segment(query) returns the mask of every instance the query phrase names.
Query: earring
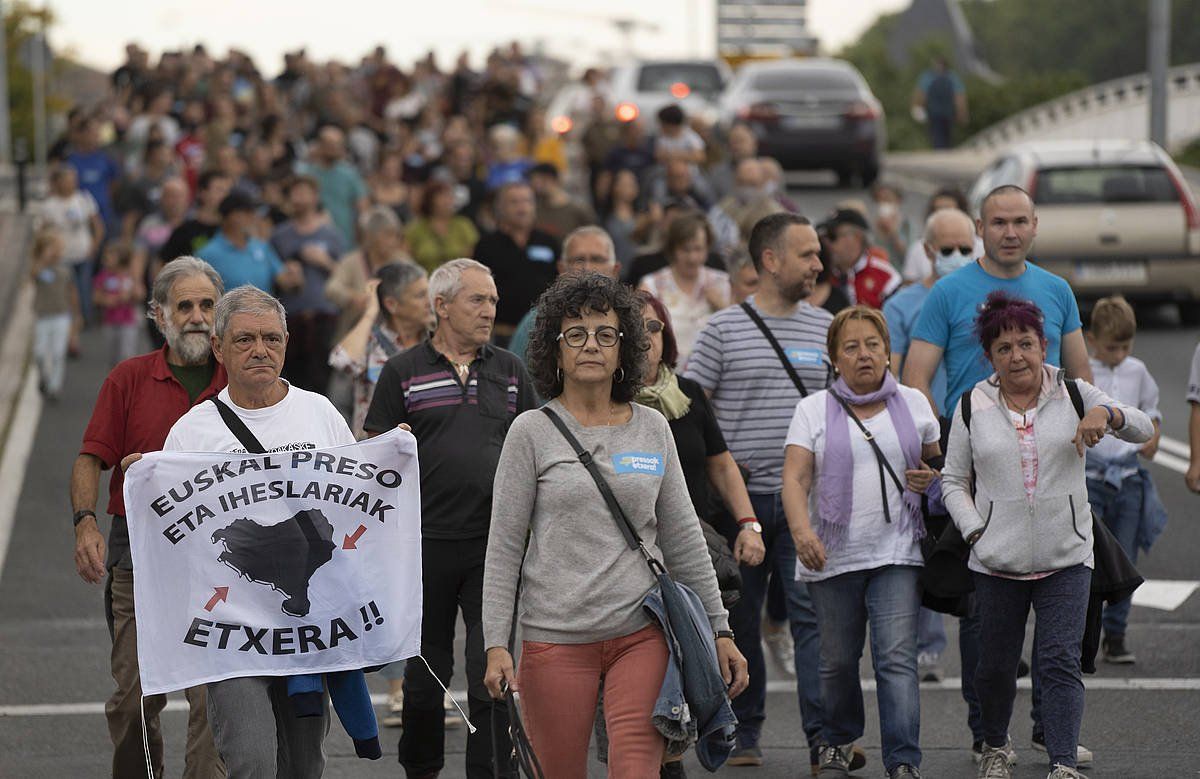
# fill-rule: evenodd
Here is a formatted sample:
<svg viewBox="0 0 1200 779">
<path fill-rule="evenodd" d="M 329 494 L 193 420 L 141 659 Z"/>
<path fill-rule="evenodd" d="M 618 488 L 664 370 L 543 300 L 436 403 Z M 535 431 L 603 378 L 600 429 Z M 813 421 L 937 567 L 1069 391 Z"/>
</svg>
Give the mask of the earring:
<svg viewBox="0 0 1200 779">
<path fill-rule="evenodd" d="M 623 382 L 625 377 L 625 373 L 622 365 L 615 371 L 613 376 L 614 382 L 619 383 Z"/>
</svg>

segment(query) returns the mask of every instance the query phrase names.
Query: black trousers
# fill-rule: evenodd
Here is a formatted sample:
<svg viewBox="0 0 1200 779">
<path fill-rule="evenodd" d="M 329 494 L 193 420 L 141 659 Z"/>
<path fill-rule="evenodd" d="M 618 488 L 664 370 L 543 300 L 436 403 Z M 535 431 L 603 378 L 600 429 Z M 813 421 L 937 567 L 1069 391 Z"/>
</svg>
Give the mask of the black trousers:
<svg viewBox="0 0 1200 779">
<path fill-rule="evenodd" d="M 507 756 L 511 750 L 506 703 L 492 700 L 483 683 L 486 661 L 481 620 L 482 590 L 487 537 L 464 540 L 423 539 L 423 599 L 422 654 L 443 684 L 449 687 L 453 673 L 455 625 L 460 608 L 466 628 L 466 672 L 469 701 L 469 717 L 478 730 L 467 737 L 466 772 L 468 779 L 489 779 L 493 777 L 493 737 L 500 756 Z M 399 759 L 408 777 L 420 777 L 440 771 L 444 766 L 444 717 L 442 689 L 419 658 L 413 658 L 406 666 L 404 687 L 403 730 L 399 744 Z M 499 776 L 512 776 L 503 766 Z"/>
<path fill-rule="evenodd" d="M 327 394 L 331 370 L 328 361 L 332 345 L 331 341 L 337 318 L 334 314 L 306 312 L 288 316 L 288 339 L 282 376 L 293 385 L 320 394 Z"/>
</svg>

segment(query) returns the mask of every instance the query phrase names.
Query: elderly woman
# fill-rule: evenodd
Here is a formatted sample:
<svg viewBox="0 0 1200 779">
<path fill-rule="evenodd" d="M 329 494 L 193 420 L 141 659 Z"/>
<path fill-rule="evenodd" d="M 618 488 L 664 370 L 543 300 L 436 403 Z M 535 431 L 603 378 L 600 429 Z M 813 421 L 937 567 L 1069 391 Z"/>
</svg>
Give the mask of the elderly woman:
<svg viewBox="0 0 1200 779">
<path fill-rule="evenodd" d="M 1066 380 L 1061 370 L 1045 364 L 1046 348 L 1042 314 L 1035 304 L 998 291 L 991 293 L 976 320 L 976 334 L 996 373 L 966 393 L 953 416 L 944 473 L 944 503 L 971 550 L 968 566 L 974 573 L 981 634 L 975 688 L 981 703 L 985 741 L 978 777 L 1005 779 L 1011 776 L 1008 731 L 1015 693 L 1016 670 L 1031 604 L 1036 615 L 1035 647 L 1042 684 L 1042 708 L 1051 779 L 1078 779 L 1076 746 L 1085 702 L 1081 674 L 1081 651 L 1093 564 L 1092 518 L 1087 495 L 1084 452 L 1110 433 L 1127 442 L 1147 442 L 1155 430 L 1145 413 L 1113 400 L 1087 382 Z"/>
<path fill-rule="evenodd" d="M 866 630 L 870 626 L 872 658 L 878 689 L 883 764 L 891 779 L 920 777 L 919 696 L 917 669 L 917 620 L 921 600 L 918 579 L 923 560 L 919 543 L 924 531 L 920 498 L 937 476 L 926 463 L 939 454 L 939 424 L 923 394 L 898 384 L 888 370 L 890 344 L 885 319 L 877 309 L 856 305 L 836 315 L 827 334 L 827 348 L 839 377 L 829 389 L 809 395 L 798 403 L 786 441 L 782 499 L 799 560 L 796 578 L 807 582 L 819 625 L 821 693 L 826 709 L 818 776 L 824 779 L 849 776 L 853 744 L 864 732 L 863 698 L 858 672 Z"/>
<path fill-rule="evenodd" d="M 701 214 L 689 214 L 675 219 L 667 229 L 664 250 L 669 265 L 643 278 L 638 286 L 663 301 L 674 322 L 680 362 L 685 363 L 697 335 L 712 314 L 730 304 L 730 281 L 727 273 L 706 266 L 709 250 L 713 243 L 707 220 Z"/>
<path fill-rule="evenodd" d="M 658 777 L 665 742 L 650 718 L 667 668 L 668 650 L 662 631 L 649 620 L 641 604 L 655 582 L 641 556 L 630 550 L 589 473 L 547 415 L 535 410 L 518 416 L 508 433 L 497 469 L 484 579 L 483 618 L 487 657 L 486 683 L 494 696 L 501 697 L 503 684 L 521 691 L 528 734 L 547 777 L 586 777 L 587 749 L 602 678 L 611 775 L 625 777 Z M 642 306 L 628 289 L 611 277 L 590 273 L 562 275 L 538 300 L 538 316 L 527 354 L 538 392 L 588 451 L 650 553 L 662 560 L 675 578 L 698 593 L 711 622 L 722 671 L 736 696 L 746 685 L 745 661 L 736 648 L 667 419 L 657 411 L 632 402 L 645 375 L 646 340 Z M 518 617 L 524 640 L 517 674 L 508 648 L 518 584 L 521 592 Z"/>
<path fill-rule="evenodd" d="M 325 290 L 326 297 L 340 309 L 338 324 L 334 334 L 335 342 L 340 340 L 360 319 L 373 296 L 367 289 L 367 284 L 380 267 L 409 258 L 404 250 L 405 243 L 403 225 L 391 209 L 383 206 L 375 206 L 366 211 L 359 221 L 362 242 L 360 248 L 342 257 L 328 279 Z"/>
<path fill-rule="evenodd" d="M 382 367 L 387 360 L 423 340 L 432 325 L 432 311 L 428 296 L 428 280 L 424 269 L 412 262 L 402 261 L 380 267 L 366 286 L 369 297 L 360 320 L 333 349 L 329 357 L 329 364 L 335 369 L 351 376 L 355 380 L 352 429 L 358 439 L 365 437 L 363 425 Z"/>
</svg>

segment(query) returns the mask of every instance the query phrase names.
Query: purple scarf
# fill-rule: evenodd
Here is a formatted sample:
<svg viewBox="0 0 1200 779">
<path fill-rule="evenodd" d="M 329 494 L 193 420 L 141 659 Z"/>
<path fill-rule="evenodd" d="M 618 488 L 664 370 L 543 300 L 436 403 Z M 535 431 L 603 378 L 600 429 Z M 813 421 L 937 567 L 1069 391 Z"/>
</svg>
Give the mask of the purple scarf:
<svg viewBox="0 0 1200 779">
<path fill-rule="evenodd" d="M 909 409 L 899 390 L 899 386 L 890 372 L 885 371 L 881 389 L 862 395 L 855 394 L 840 376 L 826 394 L 826 441 L 818 488 L 818 518 L 816 533 L 828 551 L 835 551 L 844 543 L 853 514 L 853 483 L 854 463 L 850 435 L 862 435 L 835 396 L 835 392 L 850 405 L 864 405 L 884 400 L 903 452 L 907 469 L 920 468 L 922 444 Z M 925 534 L 921 505 L 921 495 L 906 488 L 903 492 L 904 507 L 898 528 L 902 534 L 910 533 L 919 541 Z M 891 484 L 892 480 L 885 472 L 885 482 Z M 896 474 L 903 480 L 903 471 Z"/>
</svg>

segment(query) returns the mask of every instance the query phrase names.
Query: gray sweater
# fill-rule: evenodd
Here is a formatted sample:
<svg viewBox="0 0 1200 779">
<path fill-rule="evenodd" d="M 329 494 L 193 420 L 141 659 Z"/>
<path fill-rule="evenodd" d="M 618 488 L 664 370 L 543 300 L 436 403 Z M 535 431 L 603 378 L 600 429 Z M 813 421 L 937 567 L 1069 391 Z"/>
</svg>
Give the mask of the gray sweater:
<svg viewBox="0 0 1200 779">
<path fill-rule="evenodd" d="M 964 539 L 980 529 L 984 531 L 972 548 L 973 562 L 985 569 L 1007 574 L 1030 574 L 1058 570 L 1086 562 L 1092 553 L 1092 522 L 1085 477 L 1085 458 L 1079 455 L 1072 441 L 1080 421 L 1063 384 L 1063 372 L 1057 368 L 1047 367 L 1049 380 L 1037 402 L 1035 429 L 1038 466 L 1033 503 L 1026 498 L 1017 433 L 991 379 L 979 382 L 972 390 L 972 413 L 970 430 L 963 424 L 961 402 L 954 413 L 943 475 L 943 500 Z M 1137 442 L 1149 441 L 1154 429 L 1150 418 L 1138 409 L 1112 399 L 1092 385 L 1080 380 L 1078 384 L 1085 411 L 1107 404 L 1124 413 L 1125 425 L 1112 434 L 1123 440 Z M 972 471 L 975 477 L 975 496 L 969 494 Z"/>
<path fill-rule="evenodd" d="M 508 646 L 518 582 L 520 586 L 519 617 L 523 638 L 534 641 L 571 644 L 597 642 L 633 633 L 650 623 L 640 604 L 655 582 L 642 556 L 628 547 L 599 490 L 565 439 L 541 410 L 531 410 L 516 417 L 506 438 L 495 477 L 493 504 L 483 586 L 483 628 L 486 648 Z M 670 428 L 663 414 L 634 403 L 631 421 L 622 425 L 583 428 L 556 399 L 549 404 L 594 458 L 617 499 L 651 553 L 663 561 L 673 577 L 693 589 L 702 599 L 714 630 L 728 628 L 728 622 L 702 532 L 684 480 Z"/>
</svg>

